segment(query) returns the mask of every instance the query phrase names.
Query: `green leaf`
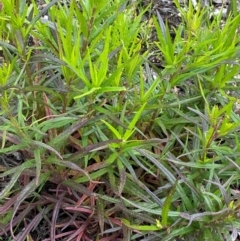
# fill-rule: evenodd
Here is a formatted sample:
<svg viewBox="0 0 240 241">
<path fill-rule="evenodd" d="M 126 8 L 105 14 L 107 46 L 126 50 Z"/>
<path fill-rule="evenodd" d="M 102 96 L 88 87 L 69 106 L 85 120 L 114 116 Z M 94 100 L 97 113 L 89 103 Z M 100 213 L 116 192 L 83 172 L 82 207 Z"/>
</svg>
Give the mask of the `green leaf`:
<svg viewBox="0 0 240 241">
<path fill-rule="evenodd" d="M 110 124 L 104 120 L 101 120 L 108 128 L 115 136 L 117 139 L 121 139 L 122 137 L 120 133 L 118 132 L 116 128 L 115 128 Z"/>
<path fill-rule="evenodd" d="M 86 119 L 81 119 L 75 123 L 74 123 L 68 128 L 60 134 L 51 140 L 48 144 L 48 146 L 54 146 L 54 150 L 58 151 L 62 146 L 64 146 L 69 136 L 77 130 L 82 127 L 86 125 L 91 120 L 84 118 Z"/>
<path fill-rule="evenodd" d="M 167 226 L 168 224 L 168 214 L 171 204 L 173 196 L 174 193 L 178 182 L 177 179 L 175 183 L 172 187 L 164 203 L 162 210 L 162 224 L 163 226 Z"/>
<path fill-rule="evenodd" d="M 104 168 L 93 172 L 89 174 L 89 176 L 91 179 L 92 180 L 98 179 L 100 177 L 104 176 L 104 174 L 108 173 L 108 169 L 106 168 Z M 76 178 L 75 181 L 77 183 L 85 183 L 89 181 L 89 178 L 85 176 L 81 176 L 83 177 Z"/>
<path fill-rule="evenodd" d="M 88 189 L 83 185 L 75 182 L 76 181 L 68 180 L 64 180 L 61 184 L 64 186 L 71 188 L 74 190 L 78 191 L 79 193 L 84 194 L 90 196 L 96 196 L 93 192 Z"/>
<path fill-rule="evenodd" d="M 130 222 L 128 220 L 121 218 L 122 223 L 127 227 L 133 230 L 146 231 L 156 231 L 162 229 L 156 225 L 134 225 L 130 224 Z"/>
<path fill-rule="evenodd" d="M 77 120 L 77 118 L 75 117 L 61 116 L 59 117 L 55 117 L 51 119 L 44 121 L 38 125 L 36 127 L 40 129 L 43 133 L 45 133 L 49 130 L 54 128 L 58 128 L 67 126 L 73 122 Z M 33 125 L 37 122 L 35 122 L 31 125 Z"/>
<path fill-rule="evenodd" d="M 105 213 L 105 209 L 104 200 L 103 200 L 99 198 L 96 201 L 96 210 L 98 217 L 100 230 L 101 232 L 102 235 L 104 231 L 104 227 Z"/>
<path fill-rule="evenodd" d="M 117 164 L 120 178 L 120 181 L 118 187 L 118 195 L 121 195 L 123 190 L 126 183 L 126 181 L 127 177 L 125 168 L 123 164 L 119 158 L 117 161 Z"/>
<path fill-rule="evenodd" d="M 90 181 L 92 181 L 90 176 L 89 176 L 88 172 L 81 168 L 76 164 L 72 162 L 68 161 L 62 161 L 58 159 L 50 157 L 46 160 L 49 163 L 53 163 L 59 166 L 60 166 L 72 169 L 79 172 L 84 174 L 88 179 Z"/>
<path fill-rule="evenodd" d="M 124 133 L 123 140 L 126 141 L 127 141 L 134 132 L 135 130 L 135 126 L 141 115 L 146 105 L 146 103 L 144 103 L 135 115 L 134 117 L 128 126 L 128 130 Z"/>
<path fill-rule="evenodd" d="M 92 88 L 88 91 L 84 91 L 84 93 L 80 95 L 75 96 L 74 99 L 79 99 L 86 96 L 98 91 L 99 89 L 100 91 L 101 87 L 94 87 Z"/>
</svg>

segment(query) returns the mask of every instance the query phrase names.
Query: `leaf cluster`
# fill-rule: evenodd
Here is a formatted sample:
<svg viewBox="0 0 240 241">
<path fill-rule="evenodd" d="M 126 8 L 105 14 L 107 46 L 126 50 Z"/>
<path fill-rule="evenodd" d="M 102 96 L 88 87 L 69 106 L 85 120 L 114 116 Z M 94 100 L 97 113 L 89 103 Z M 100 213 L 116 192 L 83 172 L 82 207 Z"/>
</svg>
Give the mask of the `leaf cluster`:
<svg viewBox="0 0 240 241">
<path fill-rule="evenodd" d="M 121 238 L 125 240 L 173 240 L 182 238 L 186 240 L 232 240 L 240 230 L 238 193 L 240 164 L 239 109 L 239 31 L 240 15 L 230 14 L 222 27 L 221 16 L 215 16 L 210 21 L 208 11 L 200 8 L 194 9 L 191 3 L 184 8 L 177 4 L 183 20 L 181 25 L 175 31 L 175 38 L 171 35 L 168 25 L 159 13 L 152 18 L 158 38 L 154 45 L 161 54 L 161 68 L 152 65 L 147 59 L 149 52 L 142 52 L 146 39 L 140 37 L 147 25 L 143 22 L 145 10 L 136 11 L 137 5 L 134 1 L 130 4 L 123 0 L 75 0 L 61 4 L 58 0 L 47 1 L 41 10 L 35 2 L 2 0 L 0 31 L 0 44 L 2 52 L 2 62 L 0 68 L 0 137 L 1 141 L 0 160 L 0 200 L 1 234 L 20 240 L 116 240 Z M 46 233 L 39 232 L 38 227 L 46 228 Z"/>
</svg>

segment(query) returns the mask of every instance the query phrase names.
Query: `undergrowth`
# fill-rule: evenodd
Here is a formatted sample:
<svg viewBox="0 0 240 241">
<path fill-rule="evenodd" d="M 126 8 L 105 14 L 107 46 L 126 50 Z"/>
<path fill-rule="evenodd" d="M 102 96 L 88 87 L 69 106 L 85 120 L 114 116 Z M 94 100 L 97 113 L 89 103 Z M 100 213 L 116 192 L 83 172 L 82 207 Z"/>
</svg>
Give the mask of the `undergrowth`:
<svg viewBox="0 0 240 241">
<path fill-rule="evenodd" d="M 159 13 L 152 18 L 159 39 L 153 43 L 158 52 L 162 67 L 156 67 L 147 60 L 150 50 L 143 52 L 143 47 L 149 39 L 149 23 L 145 21 L 143 16 L 147 9 L 141 9 L 136 2 L 129 4 L 122 0 L 83 0 L 60 4 L 57 0 L 49 1 L 41 8 L 33 1 L 1 0 L 0 43 L 1 49 L 0 88 L 1 92 L 0 101 L 1 172 L 0 213 L 0 240 L 102 240 L 235 240 L 240 230 L 239 213 L 240 145 L 240 113 L 239 72 L 239 31 L 240 15 L 231 10 L 223 26 L 220 14 L 209 19 L 207 9 L 194 9 L 192 5 L 182 8 L 176 1 L 183 20 L 173 38 L 167 25 Z"/>
</svg>

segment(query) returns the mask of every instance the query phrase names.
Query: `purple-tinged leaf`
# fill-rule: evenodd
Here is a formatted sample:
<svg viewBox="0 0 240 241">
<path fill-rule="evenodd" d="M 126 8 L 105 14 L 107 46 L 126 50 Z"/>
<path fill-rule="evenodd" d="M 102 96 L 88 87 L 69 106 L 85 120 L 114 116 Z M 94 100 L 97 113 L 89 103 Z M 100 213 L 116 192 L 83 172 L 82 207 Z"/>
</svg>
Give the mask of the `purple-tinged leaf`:
<svg viewBox="0 0 240 241">
<path fill-rule="evenodd" d="M 52 217 L 51 230 L 50 236 L 51 240 L 55 240 L 56 239 L 55 235 L 55 231 L 56 223 L 58 216 L 61 204 L 62 204 L 63 199 L 65 195 L 65 193 L 62 193 L 59 198 L 59 199 L 54 208 Z"/>
<path fill-rule="evenodd" d="M 42 211 L 38 213 L 28 225 L 24 229 L 20 234 L 16 236 L 16 240 L 19 241 L 25 241 L 27 236 L 31 231 L 34 227 L 36 223 L 40 221 L 43 217 L 42 214 L 43 216 L 44 208 Z"/>
</svg>

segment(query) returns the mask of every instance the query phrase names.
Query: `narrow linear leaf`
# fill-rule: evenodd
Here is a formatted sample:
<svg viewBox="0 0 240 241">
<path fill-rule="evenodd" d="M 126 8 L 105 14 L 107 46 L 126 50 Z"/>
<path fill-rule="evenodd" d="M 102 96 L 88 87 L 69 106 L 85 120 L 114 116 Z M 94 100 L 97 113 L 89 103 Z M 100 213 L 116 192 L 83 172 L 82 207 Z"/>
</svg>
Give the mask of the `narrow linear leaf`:
<svg viewBox="0 0 240 241">
<path fill-rule="evenodd" d="M 117 161 L 117 164 L 120 178 L 120 182 L 118 186 L 118 195 L 122 195 L 121 194 L 124 188 L 126 181 L 127 177 L 125 168 L 123 164 L 119 158 Z"/>
<path fill-rule="evenodd" d="M 57 0 L 52 0 L 51 2 L 44 7 L 36 17 L 34 17 L 29 26 L 28 31 L 26 35 L 28 35 L 34 26 L 37 21 L 43 16 L 45 15 L 45 14 L 48 10 L 49 9 L 55 4 L 59 1 Z"/>
<path fill-rule="evenodd" d="M 176 189 L 176 187 L 178 182 L 177 179 L 175 183 L 172 187 L 164 203 L 162 210 L 162 224 L 163 226 L 167 226 L 168 224 L 168 214 L 170 207 L 173 195 Z"/>
<path fill-rule="evenodd" d="M 17 168 L 16 171 L 13 175 L 11 179 L 0 193 L 0 199 L 4 199 L 3 198 L 8 196 L 10 191 L 15 184 L 18 180 L 18 179 L 21 174 L 23 170 L 20 167 L 17 171 Z"/>
<path fill-rule="evenodd" d="M 104 221 L 105 217 L 104 212 L 105 211 L 104 206 L 104 200 L 103 200 L 99 198 L 96 201 L 96 209 L 99 221 L 99 227 L 102 235 L 104 231 Z"/>
<path fill-rule="evenodd" d="M 83 156 L 87 154 L 95 151 L 102 150 L 106 149 L 114 143 L 118 143 L 122 142 L 122 140 L 114 139 L 113 140 L 101 141 L 103 142 L 87 145 L 89 146 L 84 147 L 79 151 L 71 155 L 66 159 L 69 161 L 73 161 L 78 160 L 83 157 Z"/>
<path fill-rule="evenodd" d="M 19 241 L 25 241 L 27 236 L 28 234 L 29 236 L 29 234 L 33 229 L 35 225 L 36 227 L 36 223 L 38 223 L 42 220 L 44 211 L 44 209 L 42 209 L 31 221 L 27 226 L 27 227 L 24 228 L 22 232 L 21 231 L 19 236 L 16 236 L 16 239 Z"/>
<path fill-rule="evenodd" d="M 95 87 L 91 88 L 89 91 L 85 91 L 83 94 L 75 96 L 74 99 L 76 99 L 74 100 L 79 99 L 83 97 L 91 94 L 99 90 L 101 90 L 101 87 Z"/>
<path fill-rule="evenodd" d="M 46 144 L 39 141 L 32 140 L 31 142 L 35 145 L 37 146 L 37 148 L 43 147 L 43 148 L 48 150 L 52 152 L 62 160 L 63 160 L 63 159 L 60 153 L 57 151 L 52 147 Z"/>
<path fill-rule="evenodd" d="M 51 140 L 48 144 L 49 146 L 53 146 L 55 149 L 55 151 L 61 148 L 61 146 L 65 145 L 66 142 L 69 136 L 80 128 L 86 125 L 90 120 L 91 119 L 85 118 L 82 119 L 73 124 L 68 128 L 60 134 Z M 92 118 L 91 120 L 93 120 Z"/>
<path fill-rule="evenodd" d="M 36 179 L 34 179 L 30 182 L 29 182 L 19 194 L 19 196 L 18 196 L 14 206 L 13 211 L 12 217 L 10 222 L 10 226 L 11 234 L 13 234 L 13 221 L 14 217 L 16 214 L 21 203 L 31 194 L 35 191 L 38 186 L 36 184 Z M 49 174 L 42 174 L 39 179 L 39 182 L 37 183 L 41 184 L 47 180 Z"/>
<path fill-rule="evenodd" d="M 39 148 L 35 150 L 34 151 L 34 155 L 36 166 L 36 185 L 38 185 L 39 180 L 41 172 L 41 161 L 42 163 L 41 156 L 41 152 Z"/>
<path fill-rule="evenodd" d="M 131 225 L 129 221 L 125 219 L 122 218 L 121 220 L 124 225 L 133 230 L 146 231 L 156 231 L 162 229 L 158 227 L 159 226 L 153 225 Z"/>
<path fill-rule="evenodd" d="M 118 132 L 116 128 L 115 128 L 110 124 L 104 120 L 101 120 L 108 128 L 115 136 L 116 138 L 121 139 L 122 138 L 120 133 Z"/>
<path fill-rule="evenodd" d="M 89 175 L 92 180 L 99 179 L 97 178 L 101 177 L 107 173 L 108 173 L 108 169 L 106 168 L 104 168 L 93 172 L 90 174 Z M 76 179 L 75 178 L 75 182 L 80 183 L 84 183 L 89 181 L 88 177 L 84 176 L 81 177 Z"/>
<path fill-rule="evenodd" d="M 68 161 L 62 161 L 55 158 L 50 158 L 49 157 L 48 162 L 53 163 L 60 166 L 67 167 L 73 170 L 75 170 L 82 173 L 87 177 L 88 177 L 88 180 L 91 181 L 92 181 L 90 176 L 89 175 L 85 170 L 81 168 L 76 164 L 72 162 Z"/>
<path fill-rule="evenodd" d="M 198 221 L 203 219 L 204 217 L 209 216 L 216 216 L 224 214 L 226 214 L 226 215 L 232 212 L 232 209 L 230 208 L 226 208 L 222 210 L 217 212 L 207 212 L 209 211 L 201 213 L 193 214 L 192 215 L 187 213 L 180 213 L 180 217 L 185 218 L 183 219 L 189 220 L 189 222 L 187 226 L 188 227 L 190 226 L 192 222 L 198 220 Z"/>
<path fill-rule="evenodd" d="M 83 194 L 85 194 L 89 196 L 95 196 L 95 194 L 91 191 L 85 187 L 85 186 L 75 182 L 75 181 L 68 180 L 64 180 L 62 183 L 62 185 L 72 188 L 72 189 L 77 191 Z"/>
<path fill-rule="evenodd" d="M 159 168 L 169 180 L 173 185 L 176 181 L 176 179 L 172 173 L 165 167 L 156 159 L 152 156 L 150 152 L 146 150 L 135 148 L 136 152 L 137 151 L 144 156 Z"/>
<path fill-rule="evenodd" d="M 125 133 L 123 137 L 123 138 L 125 141 L 129 139 L 129 137 L 133 134 L 135 126 L 141 115 L 147 103 L 144 103 L 140 109 L 138 111 L 128 126 L 128 129 Z"/>
<path fill-rule="evenodd" d="M 57 219 L 59 214 L 59 211 L 62 204 L 63 199 L 65 195 L 65 192 L 63 192 L 59 197 L 59 198 L 54 208 L 52 216 L 51 229 L 50 234 L 51 240 L 55 240 L 56 236 L 55 234 L 56 230 Z"/>
</svg>

